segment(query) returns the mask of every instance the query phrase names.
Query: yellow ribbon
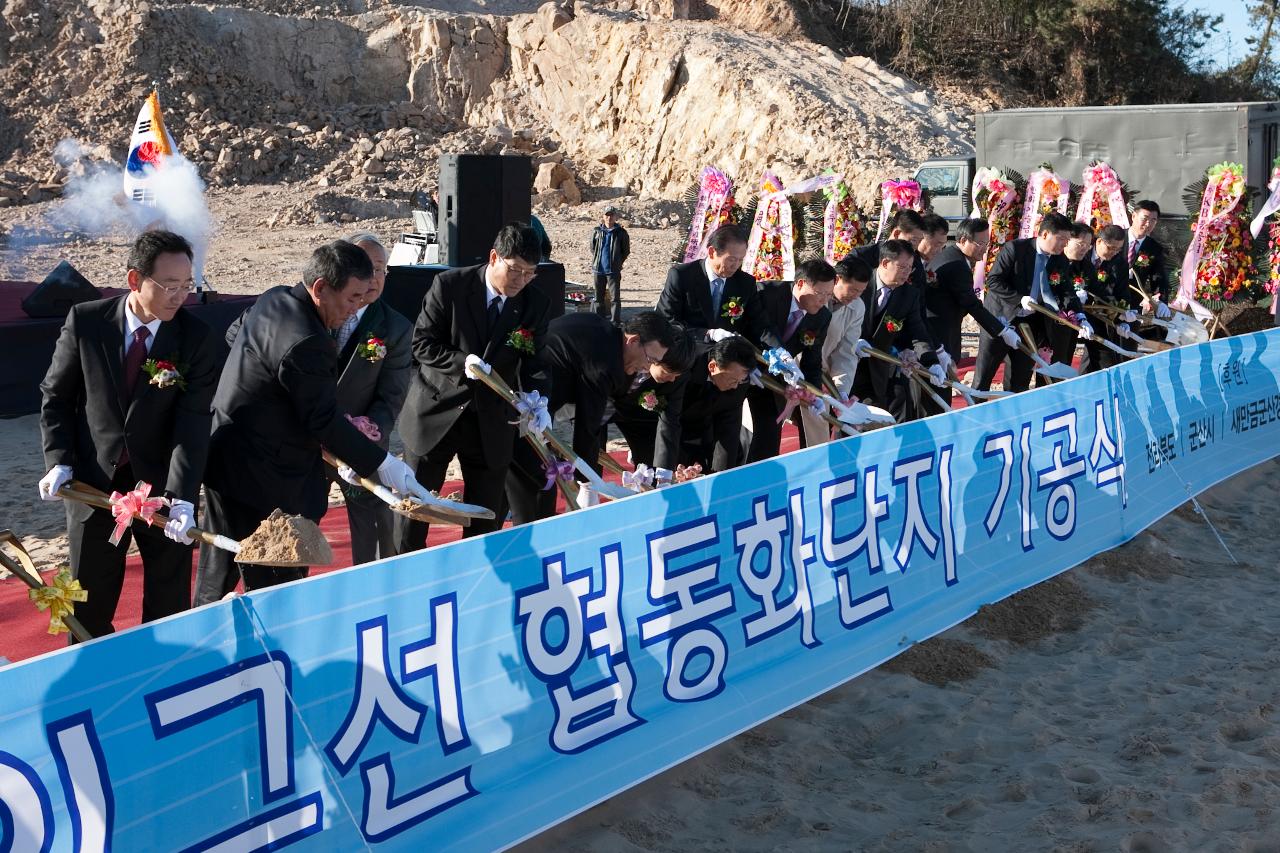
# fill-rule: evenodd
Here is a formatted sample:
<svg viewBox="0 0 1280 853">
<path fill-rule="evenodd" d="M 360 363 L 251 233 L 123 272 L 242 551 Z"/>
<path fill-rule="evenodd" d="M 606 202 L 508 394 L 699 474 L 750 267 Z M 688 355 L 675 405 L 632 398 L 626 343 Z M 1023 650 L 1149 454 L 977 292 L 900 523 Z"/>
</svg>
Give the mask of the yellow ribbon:
<svg viewBox="0 0 1280 853">
<path fill-rule="evenodd" d="M 47 633 L 55 635 L 69 630 L 63 619 L 74 614 L 74 602 L 83 602 L 87 600 L 88 594 L 81 586 L 78 580 L 72 578 L 69 569 L 63 568 L 54 575 L 51 586 L 46 586 L 40 589 L 32 589 L 28 591 L 29 598 L 41 612 L 48 610 L 50 614 L 50 624 Z"/>
</svg>

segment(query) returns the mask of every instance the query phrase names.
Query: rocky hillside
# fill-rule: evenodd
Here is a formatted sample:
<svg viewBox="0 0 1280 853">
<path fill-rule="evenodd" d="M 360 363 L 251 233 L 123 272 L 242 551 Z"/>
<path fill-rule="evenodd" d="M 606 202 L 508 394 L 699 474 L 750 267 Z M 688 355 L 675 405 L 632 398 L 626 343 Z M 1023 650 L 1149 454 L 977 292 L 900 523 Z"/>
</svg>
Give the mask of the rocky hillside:
<svg viewBox="0 0 1280 853">
<path fill-rule="evenodd" d="M 766 166 L 793 181 L 830 167 L 844 173 L 866 196 L 882 177 L 906 171 L 926 156 L 968 149 L 971 123 L 956 107 L 862 57 L 845 57 L 797 37 L 787 0 L 746 0 L 697 6 L 698 20 L 690 20 L 689 0 L 621 0 L 535 5 L 525 0 L 444 0 L 416 3 L 241 0 L 240 5 L 53 0 L 7 0 L 0 15 L 0 207 L 56 196 L 67 178 L 51 156 L 60 139 L 75 138 L 97 159 L 123 160 L 130 123 L 152 83 L 158 84 L 170 131 L 211 185 L 290 182 L 402 196 L 433 181 L 438 154 L 450 151 L 528 153 L 542 166 L 538 200 L 543 206 L 622 196 L 674 198 L 710 163 L 751 185 Z"/>
</svg>

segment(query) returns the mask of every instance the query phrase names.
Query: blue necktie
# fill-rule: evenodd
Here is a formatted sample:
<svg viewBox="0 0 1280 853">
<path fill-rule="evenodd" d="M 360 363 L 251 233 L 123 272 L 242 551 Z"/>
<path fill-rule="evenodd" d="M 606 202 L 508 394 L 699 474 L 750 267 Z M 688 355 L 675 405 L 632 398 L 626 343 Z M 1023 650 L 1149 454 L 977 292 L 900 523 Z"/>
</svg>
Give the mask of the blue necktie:
<svg viewBox="0 0 1280 853">
<path fill-rule="evenodd" d="M 711 287 L 712 317 L 713 323 L 719 317 L 722 294 L 724 283 L 724 279 L 719 277 L 712 278 Z"/>
</svg>

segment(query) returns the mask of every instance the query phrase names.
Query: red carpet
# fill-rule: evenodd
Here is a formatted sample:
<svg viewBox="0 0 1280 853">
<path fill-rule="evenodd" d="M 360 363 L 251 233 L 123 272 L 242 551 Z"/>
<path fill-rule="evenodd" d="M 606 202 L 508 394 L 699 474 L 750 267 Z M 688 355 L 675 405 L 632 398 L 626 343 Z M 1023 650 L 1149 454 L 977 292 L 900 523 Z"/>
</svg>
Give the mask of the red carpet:
<svg viewBox="0 0 1280 853">
<path fill-rule="evenodd" d="M 27 595 L 28 587 L 15 577 L 0 581 L 0 655 L 11 661 L 18 661 L 64 647 L 66 643 L 65 635 L 54 636 L 47 633 L 48 617 L 36 610 Z M 138 625 L 141 619 L 142 568 L 140 559 L 136 554 L 128 559 L 123 590 L 114 622 L 117 631 Z M 345 510 L 339 506 L 328 511 L 321 523 L 322 531 L 330 543 L 335 555 L 335 561 L 331 566 L 312 569 L 312 576 L 351 566 L 350 537 Z M 433 546 L 455 541 L 461 537 L 461 528 L 434 524 L 430 530 L 428 545 Z M 788 423 L 784 428 L 782 451 L 789 452 L 798 448 L 798 441 L 793 427 Z M 447 493 L 463 488 L 460 481 L 445 483 L 443 491 Z M 625 465 L 626 452 L 615 452 L 613 456 Z M 561 497 L 559 511 L 564 511 Z M 48 570 L 52 566 L 39 566 Z"/>
</svg>

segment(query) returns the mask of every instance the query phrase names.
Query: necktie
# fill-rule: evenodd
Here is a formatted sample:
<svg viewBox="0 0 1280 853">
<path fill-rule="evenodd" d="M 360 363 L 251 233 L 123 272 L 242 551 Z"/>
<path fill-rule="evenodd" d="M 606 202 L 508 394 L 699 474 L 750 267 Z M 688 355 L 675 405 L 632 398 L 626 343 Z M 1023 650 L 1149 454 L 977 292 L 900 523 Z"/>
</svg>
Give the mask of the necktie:
<svg viewBox="0 0 1280 853">
<path fill-rule="evenodd" d="M 489 303 L 487 315 L 488 332 L 491 337 L 496 327 L 501 310 L 501 296 L 495 296 Z"/>
<path fill-rule="evenodd" d="M 720 314 L 720 308 L 724 283 L 724 279 L 719 277 L 714 277 L 711 283 L 712 321 L 713 324 Z"/>
<path fill-rule="evenodd" d="M 805 313 L 802 309 L 798 309 L 790 313 L 786 327 L 782 339 L 783 345 L 793 337 Z"/>
<path fill-rule="evenodd" d="M 343 324 L 337 332 L 336 338 L 339 353 L 346 347 L 358 324 L 358 316 L 354 313 L 346 319 Z"/>
<path fill-rule="evenodd" d="M 1045 306 L 1055 311 L 1059 310 L 1059 304 L 1048 279 L 1047 270 L 1048 256 L 1037 253 L 1035 282 L 1033 286 L 1033 296 Z"/>
<path fill-rule="evenodd" d="M 1131 239 L 1129 245 L 1127 257 L 1128 262 L 1132 264 L 1137 254 L 1138 250 L 1139 242 Z"/>
<path fill-rule="evenodd" d="M 148 353 L 146 343 L 150 335 L 149 329 L 144 325 L 134 331 L 133 340 L 126 353 L 124 361 L 125 403 L 131 400 Z"/>
<path fill-rule="evenodd" d="M 882 285 L 877 294 L 877 298 L 876 305 L 877 311 L 882 311 L 887 303 L 890 293 L 892 292 L 891 289 Z"/>
</svg>

